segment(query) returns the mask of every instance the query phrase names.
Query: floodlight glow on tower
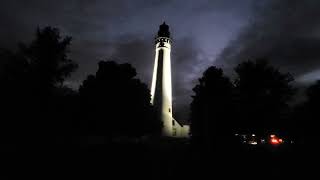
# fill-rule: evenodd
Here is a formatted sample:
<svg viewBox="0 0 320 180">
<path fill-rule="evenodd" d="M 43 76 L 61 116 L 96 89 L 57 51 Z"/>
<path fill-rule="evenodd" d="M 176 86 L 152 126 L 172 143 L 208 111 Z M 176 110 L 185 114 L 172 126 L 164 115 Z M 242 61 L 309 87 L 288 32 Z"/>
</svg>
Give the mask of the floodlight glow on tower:
<svg viewBox="0 0 320 180">
<path fill-rule="evenodd" d="M 152 81 L 151 92 L 151 102 L 156 109 L 158 117 L 163 123 L 163 127 L 162 134 L 165 136 L 172 136 L 172 98 L 171 75 L 171 59 L 170 55 L 171 51 L 171 41 L 170 37 L 169 26 L 164 23 L 160 26 L 155 42 L 156 49 L 155 56 L 155 61 Z"/>
<path fill-rule="evenodd" d="M 189 126 L 183 126 L 173 118 L 172 113 L 172 93 L 171 70 L 171 45 L 172 41 L 170 35 L 169 26 L 165 22 L 161 25 L 160 25 L 158 33 L 155 39 L 155 57 L 153 75 L 152 79 L 151 94 L 151 104 L 156 108 L 157 117 L 161 120 L 163 124 L 162 135 L 168 137 L 187 137 L 189 132 Z"/>
</svg>

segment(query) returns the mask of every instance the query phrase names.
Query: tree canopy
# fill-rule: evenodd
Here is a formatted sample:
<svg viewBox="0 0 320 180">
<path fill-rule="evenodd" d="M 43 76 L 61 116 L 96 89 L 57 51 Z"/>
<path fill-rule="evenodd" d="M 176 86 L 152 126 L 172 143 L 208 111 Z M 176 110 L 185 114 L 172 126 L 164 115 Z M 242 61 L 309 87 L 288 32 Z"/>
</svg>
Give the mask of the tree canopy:
<svg viewBox="0 0 320 180">
<path fill-rule="evenodd" d="M 86 107 L 85 112 L 88 121 L 90 133 L 112 137 L 125 136 L 133 136 L 138 137 L 144 135 L 150 135 L 160 130 L 160 123 L 153 116 L 153 110 L 150 101 L 150 93 L 146 85 L 136 78 L 136 70 L 129 64 L 118 64 L 112 61 L 100 61 L 98 70 L 95 75 L 89 75 L 86 80 L 84 80 L 79 90 L 81 99 L 83 100 L 83 106 Z"/>
<path fill-rule="evenodd" d="M 237 75 L 235 82 L 235 87 L 239 102 L 238 105 L 237 110 L 243 131 L 244 130 L 263 132 L 277 130 L 285 126 L 288 113 L 288 105 L 294 94 L 295 90 L 290 83 L 294 80 L 290 73 L 281 73 L 278 69 L 267 63 L 267 60 L 259 60 L 253 61 L 247 61 L 240 64 L 234 69 Z"/>
<path fill-rule="evenodd" d="M 191 129 L 192 139 L 196 142 L 210 144 L 215 143 L 230 142 L 232 136 L 236 133 L 256 133 L 261 134 L 271 132 L 279 132 L 290 126 L 289 117 L 290 114 L 289 103 L 293 96 L 295 91 L 291 84 L 293 80 L 292 76 L 287 73 L 283 73 L 263 60 L 258 60 L 254 61 L 247 61 L 240 64 L 235 68 L 236 76 L 233 84 L 229 78 L 224 75 L 222 69 L 214 67 L 210 67 L 204 72 L 203 76 L 199 79 L 199 83 L 193 88 L 194 94 L 191 106 Z"/>
<path fill-rule="evenodd" d="M 71 37 L 61 37 L 58 29 L 50 27 L 46 27 L 42 29 L 38 28 L 34 40 L 29 44 L 20 44 L 16 53 L 8 50 L 2 50 L 0 56 L 2 63 L 0 69 L 2 86 L 0 95 L 2 100 L 1 105 L 4 109 L 2 125 L 6 128 L 3 131 L 6 136 L 12 137 L 19 136 L 20 141 L 24 137 L 30 141 L 37 138 L 51 136 L 60 131 L 63 126 L 59 122 L 66 120 L 63 115 L 57 111 L 60 98 L 56 98 L 59 94 L 61 88 L 64 81 L 78 66 L 72 60 L 68 58 L 69 46 L 71 41 Z"/>
<path fill-rule="evenodd" d="M 233 108 L 232 99 L 233 85 L 229 79 L 223 73 L 222 69 L 217 68 L 212 66 L 207 69 L 203 74 L 203 76 L 199 79 L 199 83 L 193 88 L 194 93 L 193 100 L 191 104 L 191 132 L 193 140 L 209 145 L 213 142 L 221 141 L 225 140 L 226 135 L 232 131 L 232 125 L 230 122 L 231 116 L 230 112 Z"/>
</svg>

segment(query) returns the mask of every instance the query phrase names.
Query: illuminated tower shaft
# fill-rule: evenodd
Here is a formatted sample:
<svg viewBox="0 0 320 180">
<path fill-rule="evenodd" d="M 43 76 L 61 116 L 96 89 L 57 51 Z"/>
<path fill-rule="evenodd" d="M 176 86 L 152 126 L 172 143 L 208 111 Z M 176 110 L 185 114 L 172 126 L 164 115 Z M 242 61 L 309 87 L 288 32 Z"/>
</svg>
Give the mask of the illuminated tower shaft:
<svg viewBox="0 0 320 180">
<path fill-rule="evenodd" d="M 171 72 L 171 59 L 170 55 L 171 51 L 171 41 L 170 37 L 169 26 L 164 23 L 159 28 L 158 34 L 155 40 L 155 46 L 156 50 L 155 55 L 155 60 L 153 74 L 151 90 L 151 104 L 156 108 L 158 118 L 162 121 L 163 125 L 162 134 L 164 136 L 169 136 L 169 137 L 173 136 L 173 125 L 174 121 L 172 115 L 172 95 Z"/>
</svg>

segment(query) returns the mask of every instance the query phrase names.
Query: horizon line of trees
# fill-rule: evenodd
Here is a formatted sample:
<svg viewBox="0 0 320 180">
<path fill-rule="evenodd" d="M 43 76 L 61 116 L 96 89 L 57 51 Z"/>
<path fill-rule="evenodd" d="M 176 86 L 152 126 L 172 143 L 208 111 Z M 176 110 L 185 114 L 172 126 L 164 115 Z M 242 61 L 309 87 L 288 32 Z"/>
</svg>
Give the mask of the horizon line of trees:
<svg viewBox="0 0 320 180">
<path fill-rule="evenodd" d="M 119 64 L 113 61 L 99 61 L 97 73 L 90 75 L 81 83 L 78 92 L 64 85 L 64 81 L 77 69 L 78 65 L 68 57 L 71 37 L 61 37 L 59 30 L 51 27 L 37 28 L 35 39 L 29 44 L 20 44 L 18 51 L 0 50 L 0 80 L 2 84 L 0 89 L 1 107 L 0 133 L 6 142 L 22 143 L 57 142 L 57 139 L 66 143 L 70 143 L 73 136 L 104 136 L 107 142 L 118 137 L 132 137 L 159 136 L 162 125 L 155 115 L 154 110 L 150 103 L 150 92 L 146 84 L 137 79 L 137 71 L 129 64 Z M 260 134 L 271 132 L 300 137 L 306 139 L 314 136 L 317 129 L 316 120 L 320 118 L 317 112 L 320 101 L 320 80 L 308 88 L 306 92 L 307 100 L 292 107 L 288 104 L 294 97 L 297 89 L 291 84 L 294 80 L 291 74 L 281 72 L 265 60 L 243 61 L 235 69 L 236 77 L 233 81 L 223 73 L 222 69 L 212 66 L 205 71 L 197 84 L 193 89 L 194 93 L 192 102 L 190 106 L 191 137 L 193 143 L 210 147 L 218 143 L 229 141 L 233 134 L 239 132 L 252 132 Z"/>
<path fill-rule="evenodd" d="M 312 146 L 317 138 L 317 131 L 319 130 L 317 121 L 320 117 L 318 110 L 320 106 L 320 79 L 310 86 L 305 90 L 306 100 L 293 105 L 289 103 L 294 99 L 298 89 L 293 86 L 294 78 L 290 73 L 284 73 L 270 64 L 264 59 L 257 59 L 254 61 L 248 60 L 237 65 L 234 69 L 236 76 L 233 81 L 223 73 L 223 70 L 214 66 L 209 67 L 198 80 L 198 84 L 193 89 L 194 94 L 192 97 L 190 121 L 191 119 L 191 126 L 192 142 L 198 146 L 209 149 L 230 144 L 237 145 L 240 141 L 235 142 L 235 134 L 255 134 L 259 136 L 266 136 L 272 134 L 277 134 L 283 137 L 294 139 L 297 143 Z"/>
<path fill-rule="evenodd" d="M 72 38 L 67 36 L 62 38 L 58 29 L 51 27 L 36 30 L 35 39 L 29 44 L 20 44 L 18 50 L 14 52 L 7 50 L 0 50 L 0 80 L 2 84 L 0 90 L 1 108 L 0 131 L 3 143 L 32 144 L 70 143 L 74 141 L 73 137 L 103 136 L 106 143 L 120 137 L 132 137 L 155 136 L 160 133 L 162 123 L 155 118 L 153 108 L 150 103 L 150 93 L 148 87 L 136 77 L 136 70 L 129 63 L 119 64 L 113 61 L 99 61 L 97 72 L 88 76 L 81 84 L 78 91 L 64 85 L 64 81 L 79 67 L 73 60 L 69 59 L 69 50 Z"/>
</svg>

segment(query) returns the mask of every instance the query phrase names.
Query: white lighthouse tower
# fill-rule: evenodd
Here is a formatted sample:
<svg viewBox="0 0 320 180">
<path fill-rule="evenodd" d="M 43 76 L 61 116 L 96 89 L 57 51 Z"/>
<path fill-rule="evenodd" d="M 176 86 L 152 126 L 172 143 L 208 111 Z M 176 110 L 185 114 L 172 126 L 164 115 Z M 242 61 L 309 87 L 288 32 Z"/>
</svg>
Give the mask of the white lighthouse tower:
<svg viewBox="0 0 320 180">
<path fill-rule="evenodd" d="M 173 118 L 172 113 L 172 94 L 171 71 L 171 45 L 172 41 L 170 37 L 169 26 L 164 22 L 160 27 L 157 35 L 155 39 L 155 57 L 153 74 L 151 90 L 151 104 L 156 108 L 157 117 L 161 120 L 163 124 L 162 135 L 166 137 L 184 137 L 188 136 L 189 126 L 183 126 Z"/>
</svg>

